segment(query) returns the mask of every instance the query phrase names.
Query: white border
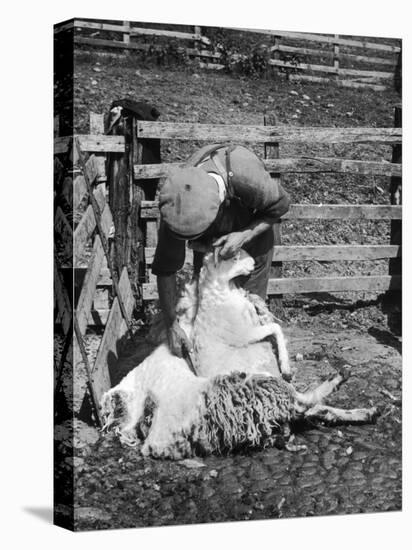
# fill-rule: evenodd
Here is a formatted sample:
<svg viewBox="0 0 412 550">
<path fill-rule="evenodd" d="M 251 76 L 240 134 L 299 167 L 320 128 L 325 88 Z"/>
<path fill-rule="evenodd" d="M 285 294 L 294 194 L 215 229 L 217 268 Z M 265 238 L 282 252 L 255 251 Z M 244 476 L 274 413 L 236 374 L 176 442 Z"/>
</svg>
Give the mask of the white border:
<svg viewBox="0 0 412 550">
<path fill-rule="evenodd" d="M 279 2 L 258 0 L 248 3 L 207 0 L 203 2 L 159 0 L 152 2 L 93 0 L 73 0 L 68 3 L 15 1 L 2 8 L 2 56 L 6 63 L 2 68 L 1 105 L 3 167 L 1 184 L 2 258 L 2 304 L 6 303 L 6 310 L 2 309 L 2 375 L 2 468 L 1 503 L 4 508 L 2 534 L 7 546 L 22 548 L 30 545 L 65 548 L 113 548 L 114 543 L 123 549 L 129 543 L 162 548 L 208 548 L 212 545 L 251 549 L 257 545 L 336 549 L 379 548 L 405 548 L 409 508 L 410 482 L 409 471 L 405 470 L 404 512 L 400 513 L 211 525 L 73 534 L 52 526 L 46 521 L 28 512 L 29 508 L 50 509 L 52 500 L 52 384 L 51 380 L 52 348 L 51 290 L 52 286 L 52 24 L 73 17 L 85 17 L 291 30 L 377 36 L 400 37 L 404 39 L 404 69 L 408 66 L 410 37 L 407 3 L 402 1 L 352 0 L 337 2 L 315 0 Z M 404 403 L 404 434 L 409 431 L 409 393 L 406 389 Z M 404 362 L 405 384 L 410 383 L 408 353 Z M 404 464 L 408 464 L 409 442 L 404 442 Z M 408 237 L 408 213 L 405 207 L 405 233 Z M 410 128 L 409 116 L 404 117 L 404 127 Z M 409 134 L 407 130 L 404 150 L 408 150 Z M 410 294 L 405 283 L 405 297 L 408 303 Z M 409 204 L 407 188 L 404 194 L 404 203 Z M 409 74 L 404 72 L 404 84 L 408 84 Z M 404 108 L 408 106 L 408 97 L 404 92 Z M 405 166 L 405 181 L 409 171 Z"/>
</svg>

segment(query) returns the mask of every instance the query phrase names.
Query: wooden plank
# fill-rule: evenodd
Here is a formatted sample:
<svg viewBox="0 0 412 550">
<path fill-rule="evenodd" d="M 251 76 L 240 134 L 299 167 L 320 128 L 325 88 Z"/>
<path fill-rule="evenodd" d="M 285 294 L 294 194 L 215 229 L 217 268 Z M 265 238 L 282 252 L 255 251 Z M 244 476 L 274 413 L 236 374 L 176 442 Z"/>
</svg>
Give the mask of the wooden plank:
<svg viewBox="0 0 412 550">
<path fill-rule="evenodd" d="M 79 140 L 82 151 L 93 152 L 104 152 L 123 153 L 125 148 L 124 136 L 100 135 L 78 135 L 76 134 L 72 137 L 80 139 Z M 61 154 L 67 152 L 72 139 L 70 135 L 63 137 L 54 138 L 54 154 Z"/>
<path fill-rule="evenodd" d="M 288 212 L 282 216 L 281 220 L 294 219 L 353 219 L 384 220 L 401 219 L 402 215 L 402 207 L 389 205 L 339 205 L 331 204 L 327 205 L 319 204 L 291 204 Z M 158 205 L 157 201 L 142 201 L 141 218 L 155 218 L 159 216 Z"/>
<path fill-rule="evenodd" d="M 126 43 L 121 40 L 109 39 L 104 39 L 79 36 L 78 35 L 74 37 L 74 44 L 89 45 L 95 47 L 106 47 L 115 49 L 149 51 L 160 51 L 163 47 L 155 45 L 132 42 Z M 212 52 L 205 50 L 198 50 L 193 48 L 177 47 L 178 51 L 186 52 L 189 56 L 210 58 L 215 59 L 221 59 L 221 54 L 217 52 Z M 106 55 L 118 55 L 117 53 L 109 54 Z"/>
<path fill-rule="evenodd" d="M 84 178 L 85 177 L 81 174 L 75 177 L 73 184 L 73 209 L 75 212 L 83 200 L 88 199 L 88 193 L 86 184 Z"/>
<path fill-rule="evenodd" d="M 402 128 L 369 128 L 363 127 L 341 128 L 281 126 L 268 126 L 258 125 L 254 126 L 217 124 L 219 125 L 191 123 L 160 122 L 138 121 L 137 126 L 137 134 L 139 139 L 152 138 L 186 140 L 205 140 L 213 143 L 238 141 L 269 143 L 277 142 L 302 143 L 313 142 L 330 144 L 331 143 L 402 143 Z"/>
<path fill-rule="evenodd" d="M 54 296 L 57 306 L 59 313 L 60 320 L 63 330 L 64 334 L 66 335 L 69 329 L 71 322 L 72 315 L 72 311 L 70 299 L 65 285 L 61 274 L 58 268 L 58 262 L 55 256 L 54 258 Z"/>
<path fill-rule="evenodd" d="M 132 42 L 126 43 L 120 40 L 110 39 L 90 38 L 92 37 L 74 36 L 74 44 L 89 45 L 95 47 L 106 47 L 118 49 L 129 50 L 140 50 L 147 51 L 150 49 L 150 45 L 146 44 L 140 44 Z M 156 46 L 154 49 L 156 50 Z"/>
<path fill-rule="evenodd" d="M 79 19 L 75 19 L 73 26 L 79 29 L 83 28 L 84 29 L 89 29 L 105 31 L 119 32 L 120 33 L 127 32 L 127 27 L 122 24 L 112 24 L 100 22 L 84 21 Z"/>
<path fill-rule="evenodd" d="M 295 64 L 291 62 L 271 59 L 267 63 L 273 66 L 276 66 L 300 70 L 306 70 L 318 72 L 323 72 L 351 76 L 372 76 L 378 78 L 393 78 L 393 72 L 389 72 L 366 70 L 344 68 L 340 68 L 335 65 L 333 66 L 302 63 Z"/>
<path fill-rule="evenodd" d="M 74 20 L 72 20 L 66 23 L 64 23 L 54 24 L 54 33 L 55 35 L 58 34 L 63 31 L 71 29 L 74 27 Z"/>
<path fill-rule="evenodd" d="M 279 44 L 269 48 L 269 51 L 274 52 L 278 51 L 300 55 L 311 55 L 333 59 L 334 51 L 326 51 L 321 49 L 297 47 Z M 387 65 L 395 67 L 396 63 L 396 60 L 369 56 L 352 54 L 339 52 L 339 56 L 340 60 L 346 60 L 354 62 L 361 62 L 380 65 Z"/>
<path fill-rule="evenodd" d="M 320 292 L 330 292 L 367 291 L 380 292 L 391 289 L 396 289 L 401 288 L 401 277 L 397 276 L 360 276 L 356 277 L 330 277 L 308 278 L 286 279 L 270 279 L 268 286 L 268 295 L 279 294 L 311 293 Z M 154 300 L 158 299 L 157 287 L 156 283 L 144 283 L 142 287 L 144 301 Z"/>
<path fill-rule="evenodd" d="M 74 20 L 74 28 L 81 28 L 124 33 L 130 33 L 131 36 L 140 35 L 155 36 L 159 36 L 175 38 L 191 40 L 198 40 L 206 44 L 210 44 L 210 40 L 206 37 L 197 34 L 174 31 L 155 29 L 148 29 L 136 27 L 131 27 L 130 24 L 111 24 L 99 22 L 94 22 L 78 20 Z"/>
<path fill-rule="evenodd" d="M 158 226 L 157 221 L 147 221 L 146 226 L 146 245 L 149 247 L 154 247 L 157 245 L 158 235 Z"/>
<path fill-rule="evenodd" d="M 122 316 L 117 296 L 114 300 L 96 358 L 92 374 L 94 389 L 99 402 L 105 390 L 106 392 L 111 386 L 110 379 L 109 366 L 114 364 L 118 357 L 118 344 L 127 331 L 127 326 Z M 121 275 L 119 283 L 119 290 L 129 318 L 133 310 L 134 304 L 134 300 L 126 268 L 124 268 Z"/>
<path fill-rule="evenodd" d="M 80 257 L 88 240 L 92 234 L 96 226 L 96 222 L 92 205 L 89 205 L 81 220 L 74 231 L 73 242 L 73 260 L 75 264 L 78 257 Z M 102 191 L 99 189 L 93 193 L 101 212 L 103 209 L 102 216 L 102 224 L 104 216 L 106 221 L 105 226 L 107 233 L 110 228 L 106 229 L 110 221 L 110 217 L 106 211 L 110 209 L 106 204 L 104 195 Z"/>
<path fill-rule="evenodd" d="M 362 88 L 369 88 L 375 91 L 382 91 L 387 89 L 389 85 L 380 85 L 364 82 L 357 82 L 350 80 L 345 80 L 339 79 L 334 82 L 339 86 L 345 87 Z M 290 81 L 304 81 L 320 83 L 330 84 L 330 78 L 299 74 L 292 74 L 288 76 Z"/>
<path fill-rule="evenodd" d="M 325 220 L 329 219 L 356 220 L 362 219 L 367 220 L 384 220 L 401 219 L 402 215 L 402 209 L 400 206 L 378 205 L 315 205 L 317 204 L 310 205 L 294 204 L 286 214 L 282 216 L 282 220 L 289 219 L 321 219 Z"/>
<path fill-rule="evenodd" d="M 356 82 L 349 80 L 344 80 L 340 79 L 338 82 L 339 86 L 353 88 L 367 88 L 371 89 L 375 91 L 382 91 L 388 89 L 388 85 L 381 85 L 364 82 Z"/>
<path fill-rule="evenodd" d="M 61 208 L 58 206 L 55 213 L 54 218 L 54 229 L 55 233 L 62 237 L 62 240 L 72 240 L 73 236 L 72 226 L 68 221 Z"/>
<path fill-rule="evenodd" d="M 123 25 L 126 29 L 123 34 L 123 41 L 125 44 L 129 44 L 130 42 L 130 27 L 131 29 L 130 21 L 123 21 Z"/>
<path fill-rule="evenodd" d="M 270 279 L 268 286 L 268 294 L 291 293 L 337 292 L 360 291 L 365 292 L 369 291 L 380 292 L 392 289 L 397 289 L 401 287 L 401 277 L 393 277 L 385 275 L 386 276 L 369 276 L 347 277 L 330 277 L 308 278 L 286 279 Z"/>
<path fill-rule="evenodd" d="M 106 168 L 105 164 L 106 160 L 104 153 L 95 153 L 91 154 L 86 162 L 86 166 L 87 174 L 91 184 L 95 181 L 99 183 L 106 182 L 107 178 L 106 173 Z M 95 133 L 100 132 L 98 131 L 104 132 L 104 124 L 103 115 L 94 113 L 90 113 L 90 129 Z"/>
<path fill-rule="evenodd" d="M 401 246 L 397 245 L 281 245 L 274 248 L 273 257 L 273 261 L 308 261 L 312 260 L 321 261 L 339 261 L 372 260 L 395 258 L 401 257 Z M 145 247 L 145 260 L 147 265 L 152 265 L 156 247 Z"/>
<path fill-rule="evenodd" d="M 329 261 L 377 260 L 398 257 L 401 255 L 401 247 L 390 245 L 320 245 L 316 246 L 308 245 L 286 245 L 274 247 L 273 261 L 304 261 L 308 260 Z"/>
<path fill-rule="evenodd" d="M 210 44 L 210 40 L 206 37 L 201 35 L 176 31 L 172 31 L 155 29 L 147 29 L 132 27 L 130 31 L 131 36 L 142 35 L 155 36 L 177 38 L 187 40 L 196 40 L 208 45 Z"/>
<path fill-rule="evenodd" d="M 61 262 L 64 263 L 72 264 L 73 250 L 73 233 L 71 224 L 68 221 L 61 208 L 57 207 L 54 218 L 54 237 L 55 247 L 58 251 L 58 256 Z"/>
<path fill-rule="evenodd" d="M 402 165 L 396 165 L 387 161 L 369 161 L 346 159 L 319 157 L 296 157 L 294 158 L 264 159 L 263 161 L 268 171 L 272 173 L 346 173 L 370 175 L 401 176 L 402 172 Z M 176 167 L 182 168 L 187 165 L 184 163 L 172 163 L 168 164 L 156 164 L 134 165 L 134 177 L 137 179 L 149 179 L 169 176 Z"/>
<path fill-rule="evenodd" d="M 94 244 L 92 253 L 83 283 L 76 310 L 77 312 L 77 317 L 81 333 L 84 334 L 90 317 L 90 312 L 93 302 L 97 283 L 102 265 L 104 253 L 100 238 L 97 234 Z"/>
<path fill-rule="evenodd" d="M 337 39 L 333 36 L 329 36 L 317 34 L 287 31 L 265 30 L 238 28 L 234 30 L 237 30 L 287 38 L 299 40 L 304 40 L 324 43 L 333 44 L 338 44 L 342 46 L 350 46 L 383 51 L 394 53 L 398 53 L 401 48 L 396 46 L 367 41 L 341 38 Z"/>
</svg>

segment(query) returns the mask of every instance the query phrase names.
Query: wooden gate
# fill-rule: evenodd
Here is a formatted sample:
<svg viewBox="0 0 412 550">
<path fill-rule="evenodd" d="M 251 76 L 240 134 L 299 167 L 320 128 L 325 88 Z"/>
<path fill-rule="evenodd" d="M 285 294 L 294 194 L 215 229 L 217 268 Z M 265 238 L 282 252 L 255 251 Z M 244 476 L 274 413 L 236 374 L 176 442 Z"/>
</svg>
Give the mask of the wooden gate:
<svg viewBox="0 0 412 550">
<path fill-rule="evenodd" d="M 106 153 L 125 153 L 124 137 L 99 135 L 96 131 L 103 131 L 103 116 L 91 115 L 91 128 L 95 133 L 88 136 L 59 137 L 55 139 L 55 253 L 54 258 L 55 276 L 55 324 L 61 325 L 64 341 L 56 369 L 55 384 L 55 395 L 61 396 L 62 389 L 68 407 L 76 415 L 91 402 L 95 420 L 100 424 L 99 402 L 103 394 L 111 386 L 109 368 L 110 361 L 117 357 L 119 343 L 125 336 L 130 326 L 135 302 L 126 266 L 122 269 L 119 277 L 112 258 L 112 243 L 114 234 L 113 217 L 107 200 L 105 158 Z M 94 360 L 86 350 L 85 335 L 89 326 L 103 327 L 103 332 Z"/>
</svg>

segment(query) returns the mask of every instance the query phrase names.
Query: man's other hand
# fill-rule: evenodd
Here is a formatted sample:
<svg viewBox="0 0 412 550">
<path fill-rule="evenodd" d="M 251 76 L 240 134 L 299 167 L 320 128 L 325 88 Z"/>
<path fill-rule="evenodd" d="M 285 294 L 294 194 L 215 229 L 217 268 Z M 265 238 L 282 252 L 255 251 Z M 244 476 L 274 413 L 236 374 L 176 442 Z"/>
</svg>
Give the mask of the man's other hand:
<svg viewBox="0 0 412 550">
<path fill-rule="evenodd" d="M 245 236 L 243 232 L 233 232 L 216 239 L 213 243 L 213 247 L 221 247 L 219 252 L 219 256 L 223 259 L 228 259 L 234 256 L 241 248 L 245 241 Z"/>
</svg>

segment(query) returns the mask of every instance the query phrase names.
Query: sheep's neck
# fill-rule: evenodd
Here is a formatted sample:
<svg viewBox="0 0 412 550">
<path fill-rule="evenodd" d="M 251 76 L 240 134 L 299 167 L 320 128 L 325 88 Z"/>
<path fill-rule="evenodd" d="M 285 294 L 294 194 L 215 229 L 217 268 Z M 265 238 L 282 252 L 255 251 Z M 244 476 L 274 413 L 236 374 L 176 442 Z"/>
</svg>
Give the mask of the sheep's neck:
<svg viewBox="0 0 412 550">
<path fill-rule="evenodd" d="M 217 278 L 218 279 L 206 279 L 200 289 L 199 295 L 200 299 L 199 308 L 206 307 L 210 305 L 218 303 L 220 304 L 228 299 L 236 286 L 232 281 L 223 281 Z"/>
</svg>

